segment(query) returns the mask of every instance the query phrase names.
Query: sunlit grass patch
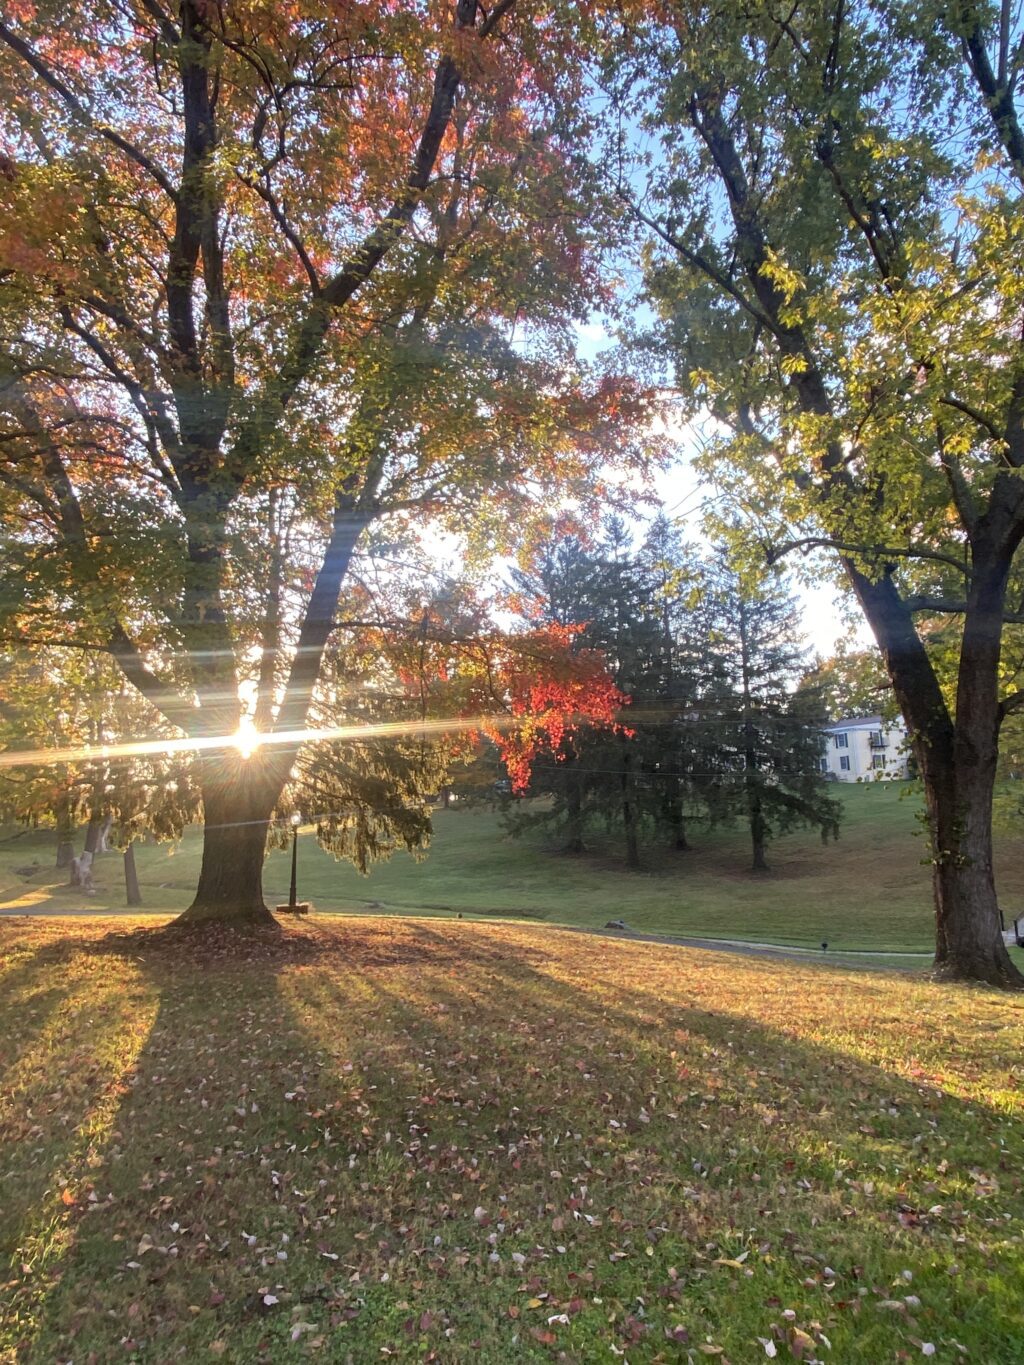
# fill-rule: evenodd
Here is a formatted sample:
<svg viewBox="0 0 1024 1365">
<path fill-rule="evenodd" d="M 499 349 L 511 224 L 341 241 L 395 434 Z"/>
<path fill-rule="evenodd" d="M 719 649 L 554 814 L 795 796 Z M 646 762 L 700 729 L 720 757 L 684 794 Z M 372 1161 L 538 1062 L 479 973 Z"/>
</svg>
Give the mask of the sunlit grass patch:
<svg viewBox="0 0 1024 1365">
<path fill-rule="evenodd" d="M 198 937 L 122 933 L 129 925 L 0 926 L 10 989 L 0 996 L 3 1180 L 25 1196 L 0 1210 L 0 1239 L 9 1258 L 0 1337 L 11 1360 L 100 1359 L 354 1360 L 671 1360 L 793 1358 L 870 1362 L 915 1358 L 930 1343 L 938 1360 L 1019 1361 L 1024 1149 L 1020 1124 L 1024 1016 L 1013 999 L 901 978 L 745 959 L 508 924 L 314 918 L 270 940 L 222 938 L 207 952 Z"/>
<path fill-rule="evenodd" d="M 920 796 L 905 784 L 835 785 L 844 810 L 840 841 L 823 845 L 815 831 L 795 831 L 772 843 L 770 876 L 751 875 L 749 837 L 741 826 L 691 829 L 692 851 L 645 848 L 641 873 L 624 869 L 619 839 L 598 825 L 587 833 L 588 853 L 581 857 L 564 856 L 556 833 L 534 832 L 528 839 L 510 839 L 497 812 L 477 807 L 434 811 L 434 836 L 425 861 L 403 853 L 373 867 L 368 878 L 318 849 L 313 832 L 300 832 L 298 844 L 298 894 L 320 910 L 362 915 L 369 911 L 432 917 L 510 917 L 596 929 L 619 917 L 637 932 L 776 943 L 820 956 L 855 967 L 925 967 L 934 948 L 934 914 L 920 821 Z M 121 854 L 100 855 L 94 864 L 95 895 L 87 896 L 53 868 L 54 831 L 37 830 L 0 843 L 0 910 L 71 914 L 120 912 L 126 902 Z M 137 843 L 135 856 L 147 915 L 184 911 L 196 889 L 202 844 L 200 830 L 191 828 L 178 846 Z M 998 884 L 1008 922 L 1024 903 L 1024 842 L 1002 830 L 995 840 Z M 267 857 L 263 885 L 269 905 L 287 899 L 290 871 L 290 852 L 278 849 Z"/>
</svg>

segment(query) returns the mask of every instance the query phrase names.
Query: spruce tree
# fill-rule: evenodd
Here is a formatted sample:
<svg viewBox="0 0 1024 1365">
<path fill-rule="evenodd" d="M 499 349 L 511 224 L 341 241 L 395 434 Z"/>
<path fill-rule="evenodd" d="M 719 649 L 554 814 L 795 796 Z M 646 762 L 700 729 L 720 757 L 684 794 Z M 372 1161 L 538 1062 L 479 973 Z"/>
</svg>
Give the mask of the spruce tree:
<svg viewBox="0 0 1024 1365">
<path fill-rule="evenodd" d="M 723 803 L 749 822 L 753 872 L 768 872 L 766 848 L 771 838 L 801 825 L 820 828 L 823 839 L 837 835 L 841 808 L 828 794 L 821 772 L 823 716 L 814 708 L 813 700 L 795 690 L 806 667 L 806 654 L 800 644 L 801 628 L 795 600 L 782 581 L 772 576 L 751 584 L 720 554 L 712 567 L 712 594 L 717 626 L 715 647 L 721 661 L 724 686 L 708 711 L 709 720 L 714 713 Z"/>
</svg>

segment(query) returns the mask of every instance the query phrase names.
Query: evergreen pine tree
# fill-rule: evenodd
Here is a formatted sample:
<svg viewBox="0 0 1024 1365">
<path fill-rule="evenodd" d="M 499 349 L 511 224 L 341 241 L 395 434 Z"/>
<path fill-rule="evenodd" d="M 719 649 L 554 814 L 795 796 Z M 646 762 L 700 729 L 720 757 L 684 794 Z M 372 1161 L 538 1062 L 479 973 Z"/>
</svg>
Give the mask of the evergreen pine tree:
<svg viewBox="0 0 1024 1365">
<path fill-rule="evenodd" d="M 749 821 L 754 872 L 767 872 L 766 845 L 772 837 L 802 825 L 817 826 L 824 837 L 837 836 L 841 807 L 828 794 L 821 772 L 823 716 L 814 709 L 813 699 L 795 689 L 806 668 L 805 652 L 799 644 L 801 629 L 795 601 L 780 580 L 771 577 L 751 585 L 721 554 L 713 567 L 712 592 L 717 625 L 716 648 L 721 658 L 724 686 L 717 700 L 717 747 L 721 756 L 722 802 Z"/>
</svg>

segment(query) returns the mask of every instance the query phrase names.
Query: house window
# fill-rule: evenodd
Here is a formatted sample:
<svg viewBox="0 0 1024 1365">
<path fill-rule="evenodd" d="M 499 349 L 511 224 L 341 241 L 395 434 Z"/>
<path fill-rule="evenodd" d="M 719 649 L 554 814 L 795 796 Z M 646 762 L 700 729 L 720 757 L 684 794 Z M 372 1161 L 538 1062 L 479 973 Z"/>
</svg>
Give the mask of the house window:
<svg viewBox="0 0 1024 1365">
<path fill-rule="evenodd" d="M 848 748 L 848 734 L 845 732 L 841 732 L 834 735 L 834 739 L 835 747 L 843 749 Z"/>
<path fill-rule="evenodd" d="M 870 731 L 869 741 L 871 749 L 881 749 L 886 747 L 886 741 L 882 731 Z"/>
<path fill-rule="evenodd" d="M 876 770 L 884 769 L 885 765 L 885 758 L 883 754 L 879 753 L 873 753 L 871 757 L 871 767 Z"/>
<path fill-rule="evenodd" d="M 843 771 L 850 771 L 850 758 L 847 756 L 841 756 L 839 761 L 840 763 L 840 769 Z"/>
</svg>

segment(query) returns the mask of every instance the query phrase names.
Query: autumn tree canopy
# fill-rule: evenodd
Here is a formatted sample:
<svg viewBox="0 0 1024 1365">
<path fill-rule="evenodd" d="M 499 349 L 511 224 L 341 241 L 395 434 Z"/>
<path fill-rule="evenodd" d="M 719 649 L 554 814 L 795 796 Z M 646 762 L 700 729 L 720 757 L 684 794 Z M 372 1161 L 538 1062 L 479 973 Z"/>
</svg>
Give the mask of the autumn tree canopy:
<svg viewBox="0 0 1024 1365">
<path fill-rule="evenodd" d="M 633 384 L 577 361 L 571 325 L 606 291 L 599 246 L 606 215 L 580 151 L 589 117 L 580 62 L 590 16 L 559 0 L 351 5 L 121 1 L 85 6 L 10 4 L 0 25 L 0 220 L 0 509 L 7 536 L 0 599 L 7 642 L 104 652 L 168 724 L 209 745 L 198 760 L 207 834 L 193 918 L 264 915 L 259 872 L 269 822 L 296 760 L 344 581 L 366 528 L 384 518 L 417 515 L 460 529 L 482 548 L 508 543 L 536 502 L 592 494 L 599 464 L 642 465 L 649 401 Z M 265 743 L 245 758 L 229 745 L 251 697 Z"/>
<path fill-rule="evenodd" d="M 648 297 L 659 312 L 658 340 L 691 409 L 717 421 L 705 466 L 728 520 L 741 519 L 748 553 L 762 562 L 822 549 L 833 556 L 876 636 L 924 781 L 932 839 L 939 972 L 1013 987 L 1024 984 L 1003 947 L 992 866 L 991 814 L 1000 725 L 1024 700 L 1001 648 L 1005 623 L 1020 617 L 1007 589 L 1024 532 L 1024 301 L 1020 265 L 1024 220 L 1024 141 L 1017 93 L 1024 51 L 1019 15 L 1011 3 L 799 3 L 789 6 L 696 4 L 666 8 L 661 22 L 616 29 L 607 70 L 622 112 L 648 126 L 660 149 L 647 165 L 631 165 L 628 144 L 616 141 L 619 194 L 646 235 Z M 955 654 L 934 622 L 942 615 L 957 623 Z"/>
</svg>

